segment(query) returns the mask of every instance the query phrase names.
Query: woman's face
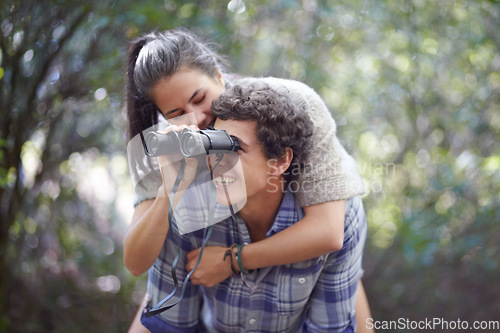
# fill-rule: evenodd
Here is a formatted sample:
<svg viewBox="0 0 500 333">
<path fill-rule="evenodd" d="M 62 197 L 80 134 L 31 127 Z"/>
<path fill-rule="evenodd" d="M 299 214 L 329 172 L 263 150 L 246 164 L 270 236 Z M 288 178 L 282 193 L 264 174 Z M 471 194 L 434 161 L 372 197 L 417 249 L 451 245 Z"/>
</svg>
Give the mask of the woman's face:
<svg viewBox="0 0 500 333">
<path fill-rule="evenodd" d="M 180 70 L 170 77 L 159 81 L 152 89 L 151 96 L 155 104 L 166 119 L 187 119 L 180 116 L 186 116 L 190 119 L 195 119 L 195 125 L 202 129 L 210 125 L 214 121 L 214 116 L 211 111 L 211 105 L 213 100 L 217 98 L 224 92 L 225 88 L 224 81 L 221 73 L 215 78 L 211 77 L 198 70 L 187 68 Z M 190 121 L 185 120 L 187 125 L 191 125 Z"/>
</svg>

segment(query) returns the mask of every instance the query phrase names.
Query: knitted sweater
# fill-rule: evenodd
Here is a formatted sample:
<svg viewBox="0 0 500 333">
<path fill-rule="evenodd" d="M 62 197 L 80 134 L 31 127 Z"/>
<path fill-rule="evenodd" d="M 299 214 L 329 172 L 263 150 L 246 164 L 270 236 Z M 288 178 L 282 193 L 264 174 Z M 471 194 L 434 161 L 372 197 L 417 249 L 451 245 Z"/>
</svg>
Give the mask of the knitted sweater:
<svg viewBox="0 0 500 333">
<path fill-rule="evenodd" d="M 238 84 L 253 83 L 259 80 L 263 81 L 274 89 L 287 96 L 297 105 L 309 114 L 314 127 L 312 139 L 313 144 L 308 159 L 299 174 L 295 183 L 291 185 L 290 189 L 295 192 L 300 204 L 304 207 L 330 201 L 346 199 L 365 193 L 365 187 L 357 169 L 355 161 L 346 151 L 336 136 L 336 125 L 324 102 L 314 90 L 301 82 L 270 77 L 264 78 L 243 78 L 232 80 L 230 84 Z M 161 184 L 161 179 L 156 158 L 150 159 L 144 156 L 140 158 L 130 156 L 131 151 L 139 152 L 143 148 L 140 139 L 136 138 L 129 142 L 129 164 L 135 188 L 134 205 L 146 200 L 155 198 L 158 189 Z M 163 123 L 159 128 L 166 127 Z M 144 159 L 148 159 L 147 164 Z"/>
</svg>

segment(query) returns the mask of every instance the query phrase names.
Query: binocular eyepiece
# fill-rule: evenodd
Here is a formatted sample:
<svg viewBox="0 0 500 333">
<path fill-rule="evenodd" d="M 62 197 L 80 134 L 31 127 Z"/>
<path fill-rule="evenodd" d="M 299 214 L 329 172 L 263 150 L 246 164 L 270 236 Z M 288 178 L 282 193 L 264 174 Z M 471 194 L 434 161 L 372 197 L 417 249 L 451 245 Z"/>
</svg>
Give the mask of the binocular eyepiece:
<svg viewBox="0 0 500 333">
<path fill-rule="evenodd" d="M 239 142 L 237 138 L 230 135 L 224 130 L 217 130 L 209 128 L 210 129 L 200 130 L 185 129 L 180 132 L 175 131 L 171 131 L 166 134 L 155 132 L 146 133 L 144 145 L 145 153 L 149 156 L 156 156 L 177 154 L 181 154 L 185 157 L 194 157 L 200 155 L 206 155 L 219 152 L 236 152 L 239 148 Z"/>
</svg>

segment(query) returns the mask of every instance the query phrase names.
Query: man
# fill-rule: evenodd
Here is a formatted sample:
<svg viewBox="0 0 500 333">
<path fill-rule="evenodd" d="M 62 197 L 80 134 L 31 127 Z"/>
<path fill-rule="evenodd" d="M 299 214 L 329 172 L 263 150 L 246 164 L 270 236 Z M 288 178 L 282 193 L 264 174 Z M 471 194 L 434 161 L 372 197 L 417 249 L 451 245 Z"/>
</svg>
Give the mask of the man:
<svg viewBox="0 0 500 333">
<path fill-rule="evenodd" d="M 230 278 L 213 287 L 208 288 L 188 284 L 182 301 L 176 306 L 157 316 L 143 319 L 143 324 L 152 331 L 185 332 L 209 331 L 213 332 L 353 332 L 356 328 L 354 307 L 358 282 L 362 271 L 361 266 L 362 253 L 366 234 L 366 221 L 362 204 L 358 196 L 346 201 L 344 243 L 341 250 L 316 258 L 298 263 L 247 271 L 241 255 L 246 244 L 264 239 L 282 231 L 302 218 L 303 211 L 296 201 L 292 184 L 293 177 L 300 173 L 301 165 L 307 156 L 312 128 L 309 117 L 301 110 L 297 108 L 284 96 L 267 86 L 236 86 L 229 89 L 213 104 L 212 109 L 218 119 L 214 127 L 238 138 L 241 149 L 237 153 L 239 169 L 226 167 L 235 165 L 234 156 L 225 156 L 222 160 L 209 156 L 209 164 L 212 168 L 217 200 L 220 204 L 234 204 L 246 200 L 245 204 L 234 216 L 214 225 L 208 245 L 228 248 L 223 259 L 234 273 Z M 186 254 L 191 250 L 200 247 L 204 237 L 203 230 L 180 236 L 167 236 L 165 250 L 172 262 L 177 249 L 181 249 L 180 262 L 177 267 L 184 267 Z M 173 280 L 158 267 L 152 270 L 157 273 L 156 283 L 151 283 L 149 292 L 155 305 L 173 289 Z M 178 272 L 180 282 L 184 279 L 188 272 Z"/>
</svg>

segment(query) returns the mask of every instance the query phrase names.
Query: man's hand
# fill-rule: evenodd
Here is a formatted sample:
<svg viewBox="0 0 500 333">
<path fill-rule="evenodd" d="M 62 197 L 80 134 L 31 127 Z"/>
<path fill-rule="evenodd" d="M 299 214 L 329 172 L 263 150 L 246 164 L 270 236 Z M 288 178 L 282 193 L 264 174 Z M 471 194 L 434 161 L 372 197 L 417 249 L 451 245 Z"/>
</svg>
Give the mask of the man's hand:
<svg viewBox="0 0 500 333">
<path fill-rule="evenodd" d="M 205 247 L 203 252 L 202 259 L 198 267 L 193 273 L 191 277 L 192 283 L 196 285 L 202 285 L 206 287 L 212 287 L 230 277 L 232 273 L 230 263 L 231 258 L 229 255 L 224 262 L 224 255 L 228 248 L 217 246 L 212 246 L 210 247 Z M 187 261 L 186 268 L 189 272 L 193 269 L 198 259 L 200 248 L 192 251 L 187 254 Z"/>
</svg>

